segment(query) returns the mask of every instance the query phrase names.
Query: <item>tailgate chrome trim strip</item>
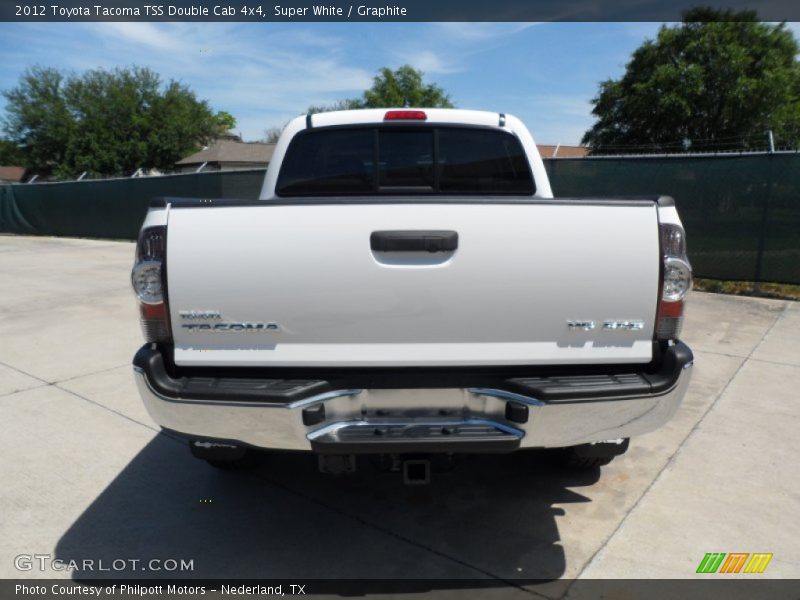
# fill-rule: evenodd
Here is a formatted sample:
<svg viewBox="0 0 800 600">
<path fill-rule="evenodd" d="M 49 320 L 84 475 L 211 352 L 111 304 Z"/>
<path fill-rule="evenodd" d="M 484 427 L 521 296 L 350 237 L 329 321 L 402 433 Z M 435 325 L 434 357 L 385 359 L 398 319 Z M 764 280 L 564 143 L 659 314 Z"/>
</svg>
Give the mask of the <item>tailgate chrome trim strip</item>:
<svg viewBox="0 0 800 600">
<path fill-rule="evenodd" d="M 325 435 L 346 428 L 376 428 L 385 427 L 389 428 L 406 427 L 453 427 L 475 425 L 489 426 L 511 435 L 521 438 L 525 435 L 524 431 L 494 420 L 472 418 L 464 420 L 454 421 L 450 420 L 444 421 L 433 421 L 433 420 L 400 422 L 394 421 L 342 421 L 330 424 L 306 435 L 310 441 Z"/>
</svg>

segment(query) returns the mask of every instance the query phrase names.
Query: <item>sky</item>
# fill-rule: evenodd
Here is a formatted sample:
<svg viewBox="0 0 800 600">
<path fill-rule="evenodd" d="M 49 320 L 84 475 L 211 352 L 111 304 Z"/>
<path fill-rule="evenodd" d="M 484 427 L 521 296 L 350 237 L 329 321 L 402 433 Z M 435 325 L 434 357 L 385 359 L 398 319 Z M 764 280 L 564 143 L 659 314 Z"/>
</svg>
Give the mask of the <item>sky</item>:
<svg viewBox="0 0 800 600">
<path fill-rule="evenodd" d="M 339 99 L 360 96 L 380 67 L 409 64 L 425 72 L 425 80 L 439 84 L 449 93 L 457 107 L 502 112 L 521 117 L 541 144 L 577 144 L 593 121 L 590 102 L 603 79 L 620 77 L 631 54 L 644 40 L 657 35 L 658 23 L 273 23 L 4 23 L 0 23 L 0 90 L 12 88 L 25 69 L 36 64 L 70 71 L 138 65 L 149 67 L 168 79 L 176 79 L 188 85 L 215 110 L 229 111 L 238 121 L 236 129 L 248 142 L 263 138 L 265 131 L 303 113 L 309 105 L 329 104 Z M 0 97 L 0 117 L 4 113 Z"/>
</svg>

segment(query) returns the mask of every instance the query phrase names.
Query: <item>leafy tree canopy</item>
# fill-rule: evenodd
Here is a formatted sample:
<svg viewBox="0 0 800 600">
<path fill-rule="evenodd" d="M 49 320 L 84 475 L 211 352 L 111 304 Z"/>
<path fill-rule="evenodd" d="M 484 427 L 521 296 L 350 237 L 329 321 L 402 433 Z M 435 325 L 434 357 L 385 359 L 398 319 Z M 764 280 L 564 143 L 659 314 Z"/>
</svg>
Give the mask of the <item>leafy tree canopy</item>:
<svg viewBox="0 0 800 600">
<path fill-rule="evenodd" d="M 274 144 L 278 141 L 282 132 L 286 125 L 285 123 L 282 127 L 275 126 L 271 127 L 265 130 L 264 135 L 262 139 L 263 142 Z"/>
<path fill-rule="evenodd" d="M 365 91 L 360 98 L 343 99 L 329 105 L 311 105 L 305 112 L 311 114 L 343 110 L 370 108 L 381 108 L 411 106 L 425 108 L 450 108 L 454 106 L 449 95 L 438 85 L 424 82 L 424 73 L 405 64 L 394 71 L 386 67 L 382 68 L 374 78 L 372 87 Z M 268 128 L 264 133 L 264 140 L 268 143 L 276 143 L 286 125 Z"/>
<path fill-rule="evenodd" d="M 99 69 L 69 76 L 53 68 L 34 67 L 23 73 L 16 87 L 2 92 L 6 99 L 6 117 L 2 126 L 9 139 L 22 153 L 26 166 L 43 174 L 53 174 L 58 177 L 73 177 L 85 171 L 101 175 L 129 174 L 139 168 L 170 169 L 175 162 L 235 125 L 235 120 L 228 112 L 213 113 L 206 102 L 198 99 L 187 86 L 172 80 L 164 84 L 156 73 L 146 68 L 135 67 L 110 71 Z"/>
<path fill-rule="evenodd" d="M 0 138 L 0 165 L 5 166 L 22 166 L 24 162 L 24 158 L 20 149 L 12 141 Z"/>
<path fill-rule="evenodd" d="M 404 65 L 395 70 L 385 67 L 380 69 L 377 75 L 373 79 L 373 85 L 363 93 L 360 98 L 345 99 L 328 106 L 310 106 L 308 112 L 313 113 L 362 108 L 382 108 L 410 106 L 424 108 L 450 108 L 454 106 L 449 95 L 437 84 L 424 82 L 424 73 L 408 65 Z"/>
<path fill-rule="evenodd" d="M 356 98 L 357 99 L 347 99 L 339 100 L 329 105 L 312 105 L 307 108 L 306 113 L 313 114 L 326 112 L 346 110 L 366 108 L 366 107 L 361 100 Z"/>
<path fill-rule="evenodd" d="M 423 73 L 407 64 L 393 71 L 387 68 L 382 68 L 373 80 L 373 86 L 364 92 L 362 102 L 364 108 L 382 108 L 396 106 L 411 106 L 425 108 L 452 108 L 453 104 L 449 95 L 445 93 L 443 89 L 434 83 L 424 84 L 423 79 Z"/>
<path fill-rule="evenodd" d="M 226 111 L 218 111 L 216 114 L 216 121 L 218 122 L 220 130 L 224 132 L 234 129 L 237 123 L 235 117 Z"/>
<path fill-rule="evenodd" d="M 679 25 L 661 27 L 655 40 L 648 40 L 635 51 L 622 78 L 602 81 L 597 97 L 592 100 L 597 121 L 584 136 L 583 143 L 590 145 L 593 153 L 679 152 L 685 150 L 732 150 L 765 147 L 768 130 L 773 130 L 778 143 L 795 146 L 800 140 L 800 64 L 797 59 L 798 43 L 784 25 L 758 22 L 755 11 L 722 11 L 700 8 L 688 11 Z"/>
</svg>

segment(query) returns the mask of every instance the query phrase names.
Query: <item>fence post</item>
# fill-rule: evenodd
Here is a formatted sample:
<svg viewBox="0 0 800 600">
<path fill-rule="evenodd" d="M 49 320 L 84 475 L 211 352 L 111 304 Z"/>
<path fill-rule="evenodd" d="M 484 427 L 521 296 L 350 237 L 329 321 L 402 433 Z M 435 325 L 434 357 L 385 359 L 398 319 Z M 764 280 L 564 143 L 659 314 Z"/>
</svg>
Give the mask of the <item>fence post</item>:
<svg viewBox="0 0 800 600">
<path fill-rule="evenodd" d="M 549 166 L 551 168 L 547 169 L 548 173 L 548 177 L 553 195 L 555 196 L 557 195 L 554 188 L 554 181 L 556 177 L 556 159 L 551 158 L 546 161 L 545 166 Z"/>
<path fill-rule="evenodd" d="M 767 185 L 765 194 L 763 199 L 761 220 L 757 251 L 753 291 L 756 295 L 761 292 L 761 286 L 763 266 L 763 257 L 765 249 L 768 218 L 769 204 L 771 199 L 773 184 L 773 159 L 774 155 L 771 151 L 767 156 Z"/>
</svg>

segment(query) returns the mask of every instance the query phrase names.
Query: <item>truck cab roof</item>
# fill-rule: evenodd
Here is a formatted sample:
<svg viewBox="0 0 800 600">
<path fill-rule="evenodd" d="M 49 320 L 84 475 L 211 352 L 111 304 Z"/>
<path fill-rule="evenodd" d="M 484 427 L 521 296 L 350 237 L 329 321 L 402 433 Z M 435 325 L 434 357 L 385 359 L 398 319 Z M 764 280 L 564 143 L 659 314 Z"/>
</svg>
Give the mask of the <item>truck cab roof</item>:
<svg viewBox="0 0 800 600">
<path fill-rule="evenodd" d="M 301 122 L 310 120 L 311 127 L 318 127 L 378 123 L 385 122 L 387 113 L 423 113 L 426 117 L 423 121 L 427 123 L 468 125 L 490 127 L 500 127 L 505 126 L 509 116 L 502 113 L 475 110 L 439 108 L 396 107 L 392 108 L 381 108 L 348 110 L 317 113 L 304 117 L 297 117 Z"/>
</svg>

